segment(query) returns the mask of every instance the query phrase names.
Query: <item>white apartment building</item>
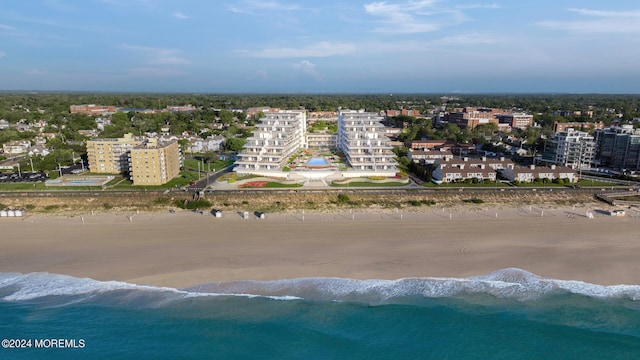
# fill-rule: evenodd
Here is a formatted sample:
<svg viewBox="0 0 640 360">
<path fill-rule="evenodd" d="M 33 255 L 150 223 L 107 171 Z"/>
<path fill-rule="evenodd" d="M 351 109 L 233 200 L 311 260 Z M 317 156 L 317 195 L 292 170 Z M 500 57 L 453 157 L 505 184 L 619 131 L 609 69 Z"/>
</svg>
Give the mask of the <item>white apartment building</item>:
<svg viewBox="0 0 640 360">
<path fill-rule="evenodd" d="M 569 167 L 572 169 L 587 169 L 591 167 L 594 160 L 595 148 L 595 142 L 594 137 L 585 132 L 575 130 L 570 127 L 564 131 L 555 134 L 553 138 L 549 139 L 545 144 L 545 150 L 542 160 L 553 163 L 557 165 Z"/>
<path fill-rule="evenodd" d="M 384 118 L 376 113 L 365 112 L 362 110 L 357 111 L 351 110 L 341 110 L 338 114 L 338 132 L 337 147 L 344 153 L 349 164 L 353 169 L 358 171 L 387 172 L 395 172 L 397 163 L 392 148 L 388 143 L 389 139 L 385 135 L 385 127 L 381 122 Z"/>
<path fill-rule="evenodd" d="M 306 118 L 306 110 L 276 110 L 269 112 L 265 112 L 265 117 L 260 119 L 260 123 L 256 125 L 252 136 L 248 138 L 243 150 L 239 153 L 234 171 L 241 174 L 267 174 L 272 171 L 280 171 L 290 158 L 300 149 L 305 148 Z"/>
</svg>

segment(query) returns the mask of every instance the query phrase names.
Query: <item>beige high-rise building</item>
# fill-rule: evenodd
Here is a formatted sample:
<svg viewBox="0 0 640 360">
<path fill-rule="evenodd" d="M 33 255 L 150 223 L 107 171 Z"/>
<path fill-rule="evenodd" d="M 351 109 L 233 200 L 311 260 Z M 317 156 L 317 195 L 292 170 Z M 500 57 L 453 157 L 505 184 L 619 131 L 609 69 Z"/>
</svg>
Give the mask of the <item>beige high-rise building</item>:
<svg viewBox="0 0 640 360">
<path fill-rule="evenodd" d="M 148 139 L 144 137 L 135 137 L 130 134 L 125 134 L 124 138 L 108 139 L 97 139 L 87 141 L 87 151 L 90 173 L 106 173 L 111 174 L 128 173 L 134 185 L 161 185 L 178 176 L 183 162 L 178 142 L 159 143 L 157 139 Z"/>
<path fill-rule="evenodd" d="M 182 164 L 180 150 L 178 143 L 174 141 L 166 143 L 161 143 L 154 139 L 149 139 L 148 141 L 132 149 L 129 154 L 129 173 L 134 186 L 139 185 L 161 185 L 180 175 L 180 169 Z"/>
<path fill-rule="evenodd" d="M 90 173 L 102 173 L 113 174 L 124 173 L 129 170 L 129 151 L 135 147 L 141 145 L 144 141 L 144 137 L 135 137 L 131 134 L 125 134 L 123 138 L 109 138 L 88 140 L 86 144 Z"/>
</svg>

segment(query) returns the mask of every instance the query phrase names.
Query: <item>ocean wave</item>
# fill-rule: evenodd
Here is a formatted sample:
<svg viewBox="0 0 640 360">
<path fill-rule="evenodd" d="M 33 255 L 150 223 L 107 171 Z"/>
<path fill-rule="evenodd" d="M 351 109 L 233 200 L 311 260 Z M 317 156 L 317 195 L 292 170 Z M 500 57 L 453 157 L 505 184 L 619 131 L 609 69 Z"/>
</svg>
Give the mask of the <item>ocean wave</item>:
<svg viewBox="0 0 640 360">
<path fill-rule="evenodd" d="M 595 298 L 622 298 L 635 301 L 640 300 L 640 285 L 624 285 L 604 286 L 578 281 L 570 281 L 544 278 L 520 269 L 511 268 L 501 270 L 485 275 L 466 278 L 407 278 L 395 280 L 360 280 L 340 278 L 305 278 L 269 281 L 238 281 L 216 282 L 185 289 L 192 292 L 214 292 L 220 294 L 248 293 L 272 296 L 289 295 L 310 300 L 362 302 L 372 304 L 381 304 L 405 302 L 418 298 L 447 298 L 474 295 L 487 295 L 501 299 L 512 299 L 521 301 L 532 300 L 549 295 L 570 293 Z"/>
<path fill-rule="evenodd" d="M 133 302 L 137 298 L 155 298 L 154 304 L 160 305 L 164 302 L 184 298 L 210 296 L 239 296 L 251 298 L 256 297 L 267 297 L 279 300 L 291 300 L 296 298 L 289 296 L 269 296 L 254 294 L 228 294 L 224 293 L 202 292 L 197 293 L 168 287 L 157 287 L 146 285 L 139 285 L 116 281 L 100 281 L 89 278 L 78 278 L 66 275 L 52 274 L 44 272 L 23 274 L 19 273 L 0 273 L 0 300 L 9 301 L 25 301 L 55 296 L 62 297 L 82 297 L 87 298 L 98 295 L 116 293 L 127 294 L 123 296 Z M 76 302 L 75 300 L 66 303 Z"/>
<path fill-rule="evenodd" d="M 54 296 L 77 297 L 86 298 L 102 294 L 126 293 L 125 300 L 142 297 L 146 300 L 155 299 L 157 304 L 173 300 L 197 297 L 220 296 L 261 297 L 279 300 L 343 301 L 378 305 L 385 304 L 413 303 L 420 299 L 431 299 L 465 297 L 477 295 L 486 295 L 499 299 L 525 301 L 556 294 L 575 294 L 593 298 L 625 299 L 635 301 L 640 300 L 640 285 L 619 285 L 609 286 L 597 285 L 579 281 L 572 281 L 544 278 L 520 269 L 511 268 L 497 271 L 486 275 L 464 278 L 407 278 L 395 280 L 361 280 L 342 278 L 304 278 L 268 281 L 255 281 L 251 280 L 237 281 L 214 282 L 184 289 L 138 285 L 115 281 L 104 281 L 45 273 L 0 273 L 0 301 L 22 301 Z"/>
</svg>

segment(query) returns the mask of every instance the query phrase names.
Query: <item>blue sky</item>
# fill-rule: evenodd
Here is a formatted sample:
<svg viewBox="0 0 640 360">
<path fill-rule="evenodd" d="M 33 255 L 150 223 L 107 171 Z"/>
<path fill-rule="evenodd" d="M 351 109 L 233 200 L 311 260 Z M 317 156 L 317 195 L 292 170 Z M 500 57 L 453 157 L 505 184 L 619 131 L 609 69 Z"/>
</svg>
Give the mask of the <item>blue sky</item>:
<svg viewBox="0 0 640 360">
<path fill-rule="evenodd" d="M 640 93 L 640 4 L 629 0 L 594 1 L 590 0 L 503 0 L 499 1 L 447 0 L 374 1 L 346 0 L 301 1 L 291 0 L 37 0 L 5 1 L 0 8 L 0 90 L 140 91 L 151 92 L 248 92 L 325 93 L 344 92 L 389 93 L 412 92 L 563 92 Z"/>
</svg>

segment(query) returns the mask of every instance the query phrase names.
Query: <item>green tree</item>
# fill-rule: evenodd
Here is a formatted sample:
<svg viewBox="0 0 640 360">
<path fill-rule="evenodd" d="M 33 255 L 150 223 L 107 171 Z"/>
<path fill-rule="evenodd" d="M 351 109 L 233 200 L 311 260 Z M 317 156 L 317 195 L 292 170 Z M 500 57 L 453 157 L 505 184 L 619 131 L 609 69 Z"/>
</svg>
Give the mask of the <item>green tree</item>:
<svg viewBox="0 0 640 360">
<path fill-rule="evenodd" d="M 204 162 L 208 164 L 218 159 L 218 155 L 213 151 L 208 151 L 201 155 Z"/>
<path fill-rule="evenodd" d="M 246 143 L 247 141 L 244 139 L 232 137 L 231 138 L 227 138 L 225 141 L 225 148 L 230 151 L 237 152 L 241 151 L 243 147 Z"/>
<path fill-rule="evenodd" d="M 232 123 L 233 123 L 234 118 L 234 114 L 230 111 L 226 110 L 221 110 L 219 113 L 220 122 L 225 125 L 229 125 Z"/>
<path fill-rule="evenodd" d="M 125 128 L 130 127 L 131 123 L 129 116 L 125 113 L 121 112 L 117 112 L 112 115 L 111 120 L 111 124 L 116 127 L 119 128 Z"/>
</svg>

